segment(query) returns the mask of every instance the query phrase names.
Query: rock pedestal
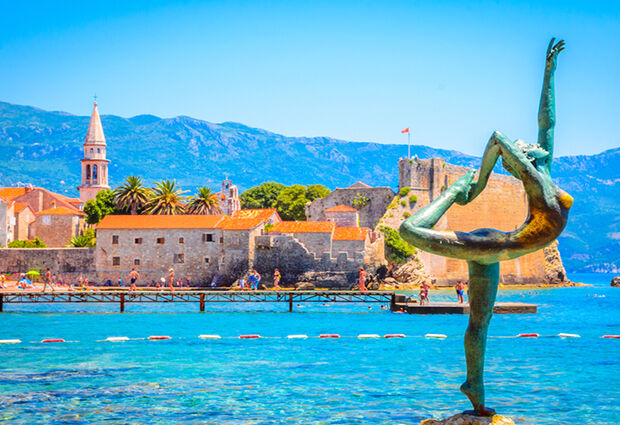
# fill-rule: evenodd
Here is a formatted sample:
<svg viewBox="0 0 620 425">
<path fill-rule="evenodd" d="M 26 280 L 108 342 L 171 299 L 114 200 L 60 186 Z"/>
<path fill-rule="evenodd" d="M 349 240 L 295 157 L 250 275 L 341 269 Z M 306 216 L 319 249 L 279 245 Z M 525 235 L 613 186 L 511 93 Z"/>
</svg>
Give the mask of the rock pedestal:
<svg viewBox="0 0 620 425">
<path fill-rule="evenodd" d="M 492 417 L 482 417 L 465 414 L 458 414 L 443 420 L 430 419 L 422 421 L 420 425 L 515 425 L 514 421 L 501 415 L 495 415 Z"/>
<path fill-rule="evenodd" d="M 620 276 L 615 276 L 611 281 L 611 286 L 614 287 L 620 287 Z"/>
</svg>

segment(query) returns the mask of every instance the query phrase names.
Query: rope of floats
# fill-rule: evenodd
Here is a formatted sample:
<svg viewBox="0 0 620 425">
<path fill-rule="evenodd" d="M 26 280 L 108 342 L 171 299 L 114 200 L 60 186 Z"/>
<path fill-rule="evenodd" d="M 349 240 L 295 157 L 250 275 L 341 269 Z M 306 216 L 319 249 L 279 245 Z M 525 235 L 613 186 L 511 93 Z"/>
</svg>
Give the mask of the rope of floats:
<svg viewBox="0 0 620 425">
<path fill-rule="evenodd" d="M 311 338 L 328 339 L 392 339 L 411 338 L 444 339 L 448 338 L 448 335 L 442 334 L 428 333 L 424 335 L 407 335 L 400 333 L 386 334 L 382 335 L 378 334 L 360 334 L 356 336 L 348 336 L 335 333 L 326 333 L 313 336 L 309 336 L 305 334 L 293 334 L 285 336 L 263 336 L 259 334 L 245 334 L 237 336 L 223 336 L 216 334 L 202 334 L 197 337 L 203 340 L 236 339 L 307 339 Z M 178 339 L 178 340 L 189 339 L 188 337 L 178 337 L 174 338 L 168 335 L 151 335 L 147 337 L 131 338 L 124 336 L 111 336 L 101 340 L 95 340 L 98 342 L 123 342 L 135 340 L 143 340 L 154 341 Z M 541 335 L 537 333 L 520 333 L 520 334 L 508 336 L 489 336 L 489 338 L 559 338 L 563 339 L 574 338 L 581 338 L 580 334 L 564 333 L 560 333 L 556 335 Z M 39 341 L 31 341 L 31 343 L 77 343 L 81 341 L 72 341 L 59 338 L 45 338 Z M 17 344 L 22 343 L 22 339 L 0 339 L 0 344 Z M 620 339 L 620 335 L 609 334 L 599 337 L 603 339 Z"/>
</svg>

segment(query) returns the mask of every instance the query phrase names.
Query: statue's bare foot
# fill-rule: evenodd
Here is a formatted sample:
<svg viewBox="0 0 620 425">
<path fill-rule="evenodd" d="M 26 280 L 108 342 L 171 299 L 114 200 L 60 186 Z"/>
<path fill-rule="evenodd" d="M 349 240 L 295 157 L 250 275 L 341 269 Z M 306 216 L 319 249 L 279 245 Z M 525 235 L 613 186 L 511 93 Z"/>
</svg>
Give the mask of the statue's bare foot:
<svg viewBox="0 0 620 425">
<path fill-rule="evenodd" d="M 467 411 L 463 413 L 479 416 L 489 417 L 495 415 L 496 411 L 493 409 L 485 407 L 483 398 L 484 390 L 481 383 L 478 389 L 467 381 L 461 385 L 460 390 L 468 397 L 474 408 L 474 411 Z"/>
</svg>

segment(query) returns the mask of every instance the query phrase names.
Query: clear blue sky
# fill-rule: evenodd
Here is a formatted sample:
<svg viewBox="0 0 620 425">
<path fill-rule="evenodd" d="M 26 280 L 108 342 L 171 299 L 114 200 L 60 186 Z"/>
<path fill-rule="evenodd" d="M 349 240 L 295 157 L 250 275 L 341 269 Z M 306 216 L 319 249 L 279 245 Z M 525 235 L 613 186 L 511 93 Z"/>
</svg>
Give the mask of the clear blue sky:
<svg viewBox="0 0 620 425">
<path fill-rule="evenodd" d="M 558 111 L 556 154 L 596 153 L 620 145 L 618 123 L 620 116 L 620 2 L 612 1 L 468 1 L 378 1 L 374 2 L 238 1 L 123 1 L 35 2 L 2 0 L 0 19 L 0 100 L 82 115 L 90 114 L 93 93 L 98 95 L 101 113 L 128 116 L 147 113 L 165 117 L 185 115 L 214 122 L 234 121 L 292 136 L 328 136 L 349 140 L 389 143 L 407 143 L 400 130 L 411 126 L 413 142 L 480 155 L 489 136 L 496 128 L 512 138 L 536 141 L 536 118 L 546 45 L 553 35 L 565 39 L 568 47 L 560 56 L 556 80 Z"/>
</svg>

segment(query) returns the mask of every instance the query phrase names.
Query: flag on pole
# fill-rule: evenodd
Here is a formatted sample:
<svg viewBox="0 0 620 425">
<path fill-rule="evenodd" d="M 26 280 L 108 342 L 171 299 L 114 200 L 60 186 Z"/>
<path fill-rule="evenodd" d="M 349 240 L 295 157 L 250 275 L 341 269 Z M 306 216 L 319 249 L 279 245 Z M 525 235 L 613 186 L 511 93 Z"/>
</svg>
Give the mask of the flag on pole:
<svg viewBox="0 0 620 425">
<path fill-rule="evenodd" d="M 409 127 L 405 129 L 400 132 L 404 134 L 405 133 L 409 133 Z"/>
</svg>

